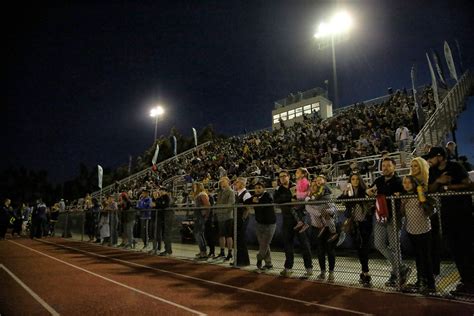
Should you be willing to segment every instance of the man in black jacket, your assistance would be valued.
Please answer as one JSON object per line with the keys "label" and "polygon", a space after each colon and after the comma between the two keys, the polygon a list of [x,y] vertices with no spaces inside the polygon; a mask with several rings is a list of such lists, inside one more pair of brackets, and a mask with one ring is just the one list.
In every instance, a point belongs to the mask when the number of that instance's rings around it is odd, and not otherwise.
{"label": "man in black jacket", "polygon": [[[256,234],[259,245],[259,251],[257,255],[257,268],[263,270],[268,270],[273,268],[271,257],[270,246],[276,227],[276,218],[275,211],[273,206],[254,206],[256,225]],[[257,182],[255,185],[255,192],[253,196],[244,203],[249,204],[272,204],[273,200],[270,194],[265,191],[265,187],[263,182]],[[266,262],[264,266],[262,266],[262,261]]]}
{"label": "man in black jacket", "polygon": [[[412,270],[407,266],[402,264],[400,245],[401,215],[399,208],[399,200],[396,200],[396,210],[392,209],[391,200],[387,200],[388,214],[388,218],[377,218],[374,230],[374,241],[375,247],[389,262],[391,266],[391,274],[389,279],[384,285],[392,287],[397,285],[398,274],[400,276],[400,284],[403,285],[407,280]],[[382,195],[387,196],[392,196],[403,191],[402,182],[401,178],[395,173],[396,162],[391,158],[387,157],[382,160],[382,176],[378,177],[366,192],[368,196]],[[394,221],[394,214],[396,218]]]}
{"label": "man in black jacket", "polygon": [[[280,272],[280,276],[291,276],[294,262],[294,238],[296,233],[301,249],[306,270],[305,277],[312,275],[312,258],[310,244],[307,235],[303,232],[295,232],[294,227],[296,226],[297,222],[292,212],[291,207],[293,206],[283,205],[281,207],[283,221],[282,226],[282,231],[285,254],[285,263],[284,265],[285,269]],[[293,194],[291,190],[290,177],[288,171],[282,171],[279,173],[280,185],[275,191],[274,196],[274,201],[279,204],[292,202],[293,198]]]}

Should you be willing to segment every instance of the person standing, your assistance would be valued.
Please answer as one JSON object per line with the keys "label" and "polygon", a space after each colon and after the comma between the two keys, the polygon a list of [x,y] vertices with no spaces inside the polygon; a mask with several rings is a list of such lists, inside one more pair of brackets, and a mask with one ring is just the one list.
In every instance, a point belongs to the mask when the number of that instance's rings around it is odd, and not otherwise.
{"label": "person standing", "polygon": [[172,254],[172,250],[171,235],[175,219],[174,214],[174,210],[169,209],[173,204],[171,197],[169,193],[171,190],[165,187],[160,187],[160,197],[156,207],[163,213],[163,225],[161,226],[163,230],[162,234],[164,243],[164,250],[158,255],[163,256],[169,256]]}
{"label": "person standing", "polygon": [[[276,214],[273,206],[255,206],[259,204],[273,204],[273,199],[269,193],[265,189],[264,182],[258,181],[255,185],[255,194],[244,202],[246,204],[255,205],[254,207],[256,224],[256,228],[255,230],[259,247],[257,255],[257,268],[261,270],[268,270],[273,269],[270,246],[272,240],[276,229]],[[264,261],[265,265],[261,266]]]}
{"label": "person standing", "polygon": [[204,233],[205,233],[205,227],[206,221],[209,215],[209,207],[210,205],[208,196],[205,191],[203,183],[193,183],[193,194],[195,205],[195,207],[199,207],[199,209],[195,209],[194,214],[194,227],[193,232],[197,243],[199,247],[199,253],[197,256],[197,260],[204,260],[208,258],[207,253],[207,245]]}
{"label": "person standing", "polygon": [[[237,237],[236,244],[237,242],[236,266],[244,267],[250,265],[250,261],[247,246],[246,233],[249,220],[249,211],[247,207],[237,207]],[[234,186],[236,191],[236,195],[235,199],[237,204],[244,204],[247,200],[251,198],[251,195],[246,188],[247,179],[243,177],[239,177],[234,181]]]}
{"label": "person standing", "polygon": [[5,238],[5,236],[8,228],[10,217],[9,212],[10,214],[10,208],[11,200],[7,198],[8,199],[5,199],[1,209],[0,210],[0,240],[6,239]]}
{"label": "person standing", "polygon": [[141,210],[140,214],[141,232],[142,239],[144,244],[142,249],[143,251],[147,249],[149,240],[149,224],[151,217],[151,211],[150,211],[152,200],[147,189],[144,189],[141,194],[140,199],[137,203],[137,209]]}
{"label": "person standing", "polygon": [[[386,216],[377,214],[383,214],[383,203],[376,203],[377,212],[376,213],[376,223],[374,229],[374,240],[375,248],[387,259],[391,266],[391,274],[385,285],[394,288],[397,284],[398,274],[401,276],[399,281],[401,285],[405,284],[411,272],[411,268],[402,264],[402,260],[400,246],[401,218],[399,207],[399,201],[396,201],[396,207],[393,211],[391,202],[387,200],[387,212]],[[391,158],[385,158],[382,162],[382,176],[378,177],[366,192],[369,197],[378,196],[382,201],[387,196],[392,196],[403,191],[401,178],[395,174],[395,170],[396,162]],[[396,215],[396,220],[393,219]]]}
{"label": "person standing", "polygon": [[124,248],[135,248],[135,242],[133,232],[134,227],[135,223],[136,212],[132,207],[132,203],[127,193],[128,192],[122,192],[120,198],[121,196],[120,203],[120,208],[122,216],[123,232],[123,239],[122,243]]}
{"label": "person standing", "polygon": [[44,222],[45,223],[47,219],[47,215],[46,214],[47,208],[45,204],[43,202],[41,198],[40,197],[36,206],[33,211],[32,216],[32,228],[30,232],[30,238],[41,238],[47,234],[48,233],[43,230],[44,226]]}
{"label": "person standing", "polygon": [[405,151],[409,140],[409,132],[408,128],[402,125],[400,125],[397,129],[395,133],[396,142],[398,143],[398,147],[399,151]]}
{"label": "person standing", "polygon": [[[233,244],[233,209],[232,207],[235,203],[235,197],[234,193],[230,187],[230,179],[225,176],[220,178],[219,184],[219,188],[217,195],[216,205],[223,206],[214,210],[218,220],[219,238],[220,252],[217,258],[223,258],[226,262],[233,258],[232,252]],[[228,253],[225,257],[225,248],[227,245]]]}
{"label": "person standing", "polygon": [[[285,259],[284,268],[280,273],[281,276],[291,276],[293,272],[292,270],[294,263],[294,238],[297,237],[301,249],[306,270],[305,277],[312,275],[312,258],[309,241],[307,235],[303,232],[296,232],[294,228],[297,223],[292,211],[291,206],[287,205],[280,205],[283,220],[282,227],[282,231],[285,254]],[[274,201],[279,204],[286,203],[291,203],[293,199],[292,186],[290,182],[290,176],[287,170],[282,170],[279,174],[280,187],[279,185],[274,194]]]}
{"label": "person standing", "polygon": [[[350,221],[349,230],[355,247],[356,247],[359,260],[362,269],[360,276],[359,283],[365,286],[370,286],[371,282],[371,276],[369,273],[369,265],[370,239],[372,232],[372,214],[369,206],[367,202],[344,202],[345,208],[346,206],[345,217]],[[350,182],[344,190],[339,199],[366,198],[366,185],[361,176],[357,171],[349,176]]]}
{"label": "person standing", "polygon": [[[472,199],[471,195],[458,195],[454,196],[441,197],[441,219],[443,231],[447,236],[448,244],[461,278],[461,282],[457,285],[456,289],[452,294],[474,293],[474,272],[472,248]],[[448,192],[453,191],[457,192],[468,191],[471,185],[468,173],[459,163],[447,160],[447,154],[443,147],[433,147],[425,157],[430,165],[429,176],[429,192]]]}

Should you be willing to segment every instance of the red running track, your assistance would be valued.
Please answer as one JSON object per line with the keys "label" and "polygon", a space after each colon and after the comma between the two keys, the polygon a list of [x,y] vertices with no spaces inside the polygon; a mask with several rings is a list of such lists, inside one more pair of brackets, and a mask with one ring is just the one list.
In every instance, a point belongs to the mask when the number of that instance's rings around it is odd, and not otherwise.
{"label": "red running track", "polygon": [[474,315],[474,304],[353,288],[253,273],[241,270],[143,254],[55,238],[43,240],[15,239],[0,242],[0,311],[1,315],[48,315],[57,313],[63,315],[181,315],[228,314],[232,315],[259,314],[359,315],[366,314],[389,315]]}

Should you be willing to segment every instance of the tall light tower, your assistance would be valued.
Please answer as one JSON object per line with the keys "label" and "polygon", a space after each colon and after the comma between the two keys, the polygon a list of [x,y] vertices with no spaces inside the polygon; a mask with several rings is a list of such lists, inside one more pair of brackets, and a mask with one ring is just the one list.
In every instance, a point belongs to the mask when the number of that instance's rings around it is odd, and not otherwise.
{"label": "tall light tower", "polygon": [[321,50],[325,49],[331,46],[332,50],[333,75],[334,93],[334,97],[333,106],[335,109],[338,104],[337,72],[336,67],[336,61],[335,44],[340,42],[347,38],[347,34],[352,27],[353,23],[351,16],[345,11],[340,11],[335,14],[330,18],[329,22],[321,22],[318,28],[317,32],[314,36],[318,42],[318,48]]}
{"label": "tall light tower", "polygon": [[164,109],[163,107],[158,105],[150,110],[150,117],[154,117],[155,119],[155,126],[154,137],[154,141],[156,141],[157,137],[157,130],[158,118],[164,114]]}

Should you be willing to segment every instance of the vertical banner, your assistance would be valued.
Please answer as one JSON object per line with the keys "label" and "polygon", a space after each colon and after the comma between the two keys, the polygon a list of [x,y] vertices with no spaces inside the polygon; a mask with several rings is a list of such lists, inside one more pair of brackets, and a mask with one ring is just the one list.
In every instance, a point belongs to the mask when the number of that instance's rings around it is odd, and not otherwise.
{"label": "vertical banner", "polygon": [[157,144],[154,155],[152,159],[152,165],[155,165],[157,161],[158,156],[160,147],[159,148],[159,144]]}
{"label": "vertical banner", "polygon": [[98,166],[98,186],[101,190],[102,188],[103,172],[103,168],[99,165]]}
{"label": "vertical banner", "polygon": [[132,155],[129,155],[129,159],[128,170],[128,175],[132,174],[131,173],[132,163]]}
{"label": "vertical banner", "polygon": [[428,53],[426,53],[426,55],[429,67],[432,80],[432,87],[434,98],[436,105],[437,109],[440,106],[438,93],[437,82],[435,75]]}
{"label": "vertical banner", "polygon": [[194,141],[195,146],[197,146],[198,142],[197,141],[197,133],[195,128],[192,128],[193,133]]}
{"label": "vertical banner", "polygon": [[455,39],[455,41],[457,48],[459,58],[459,62],[460,68],[461,73],[463,73],[463,68],[462,57],[461,52],[460,45],[457,39]]}
{"label": "vertical banner", "polygon": [[423,127],[425,123],[425,117],[424,112],[421,106],[420,107],[417,101],[417,99],[416,93],[417,93],[415,86],[416,74],[415,65],[413,65],[411,69],[411,73],[412,89],[414,102],[417,119],[418,121],[418,126],[420,130]]}
{"label": "vertical banner", "polygon": [[173,145],[174,143],[173,149],[173,153],[175,157],[177,154],[177,140],[175,136],[173,136]]}
{"label": "vertical banner", "polygon": [[438,74],[438,76],[440,80],[440,86],[445,89],[447,89],[447,85],[444,74],[443,69],[442,69],[439,61],[439,57],[438,53],[434,50],[432,51],[432,55],[435,67]]}
{"label": "vertical banner", "polygon": [[446,60],[451,77],[452,78],[458,81],[458,79],[452,54],[451,50],[447,42],[445,40],[444,45],[444,52]]}

